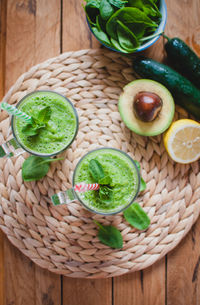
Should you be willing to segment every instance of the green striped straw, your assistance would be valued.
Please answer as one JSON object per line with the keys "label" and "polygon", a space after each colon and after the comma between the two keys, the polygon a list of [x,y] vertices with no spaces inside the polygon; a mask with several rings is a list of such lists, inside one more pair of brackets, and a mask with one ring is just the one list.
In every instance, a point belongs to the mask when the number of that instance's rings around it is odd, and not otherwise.
{"label": "green striped straw", "polygon": [[31,123],[32,119],[30,116],[25,113],[21,111],[17,108],[16,107],[5,102],[0,103],[1,109],[5,110],[10,114],[18,117],[22,119],[27,122]]}

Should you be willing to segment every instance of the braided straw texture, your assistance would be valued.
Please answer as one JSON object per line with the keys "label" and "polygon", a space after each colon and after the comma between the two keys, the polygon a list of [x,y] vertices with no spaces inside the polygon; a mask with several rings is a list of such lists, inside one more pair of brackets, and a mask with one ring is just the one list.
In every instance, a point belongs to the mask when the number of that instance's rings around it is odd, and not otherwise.
{"label": "braided straw texture", "polygon": [[[46,177],[40,181],[24,183],[21,176],[21,166],[27,155],[25,154],[9,159],[0,159],[0,227],[7,236],[10,241],[35,263],[56,273],[72,277],[93,278],[103,278],[120,275],[145,268],[151,265],[175,247],[187,233],[199,216],[200,208],[200,175],[198,162],[188,165],[178,164],[169,159],[163,145],[161,136],[153,137],[145,137],[139,136],[127,129],[121,120],[117,106],[118,99],[124,85],[134,79],[130,60],[116,53],[103,50],[83,50],[75,52],[69,52],[48,60],[32,68],[21,76],[5,96],[4,101],[14,105],[25,95],[35,90],[51,89],[65,95],[73,102],[77,109],[80,123],[78,135],[69,149],[63,153],[64,160],[50,164],[51,168]],[[151,219],[151,226],[144,232],[139,232],[128,224],[121,214],[110,216],[95,215],[83,208],[80,203],[75,202],[65,206],[53,207],[50,200],[50,196],[59,191],[71,187],[73,172],[78,161],[86,152],[95,148],[104,146],[117,148],[126,152],[141,163],[141,172],[144,179],[147,183],[147,189],[137,198]],[[123,249],[114,250],[100,243],[97,237],[97,230],[93,218],[106,225],[111,224],[117,227],[122,233],[124,242]],[[0,123],[0,143],[11,138],[10,120],[5,112],[1,112]],[[182,108],[177,108],[175,119],[188,116]]]}

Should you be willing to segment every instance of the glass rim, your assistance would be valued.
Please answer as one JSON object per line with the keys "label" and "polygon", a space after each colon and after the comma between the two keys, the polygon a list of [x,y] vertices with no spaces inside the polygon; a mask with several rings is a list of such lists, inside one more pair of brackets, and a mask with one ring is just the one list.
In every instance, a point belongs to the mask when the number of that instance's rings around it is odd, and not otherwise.
{"label": "glass rim", "polygon": [[121,212],[128,208],[134,201],[138,196],[140,188],[140,180],[141,176],[137,166],[134,160],[125,152],[121,150],[116,148],[106,147],[100,147],[102,148],[98,148],[91,150],[81,157],[77,164],[73,173],[72,184],[74,189],[75,183],[75,178],[77,170],[79,165],[83,160],[86,156],[95,151],[102,150],[113,150],[118,152],[122,154],[128,158],[134,166],[136,170],[138,181],[138,186],[137,191],[133,198],[131,198],[130,202],[125,206],[124,206],[118,210],[113,212],[107,212],[109,213],[104,212],[100,212],[93,209],[89,207],[85,204],[84,203],[79,196],[78,192],[74,191],[79,202],[88,210],[96,214],[107,216],[113,215]]}
{"label": "glass rim", "polygon": [[12,133],[14,138],[21,148],[25,150],[27,152],[33,155],[43,157],[50,157],[55,156],[63,152],[64,151],[72,144],[76,137],[78,132],[79,126],[79,121],[78,114],[76,109],[72,103],[68,98],[61,94],[55,91],[51,90],[35,90],[25,95],[16,105],[17,109],[21,103],[28,97],[38,92],[45,93],[53,93],[62,97],[70,104],[74,113],[76,122],[76,129],[74,135],[72,139],[65,147],[58,151],[54,153],[44,154],[46,153],[41,153],[30,150],[23,145],[20,141],[16,135],[14,128],[14,125],[15,117],[16,116],[12,115],[11,120],[11,125]]}

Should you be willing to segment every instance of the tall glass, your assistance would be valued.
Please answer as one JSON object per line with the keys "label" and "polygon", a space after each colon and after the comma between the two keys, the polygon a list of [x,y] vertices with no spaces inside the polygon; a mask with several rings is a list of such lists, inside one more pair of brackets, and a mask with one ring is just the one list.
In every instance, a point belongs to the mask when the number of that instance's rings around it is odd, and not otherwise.
{"label": "tall glass", "polygon": [[[133,159],[126,153],[120,150],[112,148],[100,148],[89,152],[81,158],[77,165],[73,174],[73,187],[63,192],[60,192],[52,196],[52,201],[54,205],[65,204],[77,200],[87,209],[92,212],[103,215],[110,215],[118,213],[124,210],[134,202],[139,192],[140,186],[140,175],[137,167]],[[99,201],[98,190],[92,190],[82,193],[74,190],[74,186],[82,182],[89,183],[89,184],[95,182],[90,174],[88,165],[91,159],[96,159],[102,166],[106,174],[110,176],[114,184],[113,191],[114,196],[112,204],[105,204]]]}
{"label": "tall glass", "polygon": [[[29,113],[29,107],[30,105],[30,111],[34,109],[37,111],[36,104],[37,104],[40,110],[43,106],[50,105],[52,113],[48,125],[52,128],[50,124],[54,125],[54,133],[57,137],[59,120],[56,118],[56,114],[54,113],[54,109],[55,103],[58,110],[58,116],[61,115],[65,121],[70,117],[70,121],[73,126],[70,131],[70,135],[67,139],[67,136],[65,142],[61,143],[61,140],[55,140],[53,133],[52,134],[52,138],[49,138],[49,145],[48,142],[48,136],[46,140],[47,146],[52,147],[46,151],[34,148],[35,143],[38,141],[37,136],[29,137],[28,141],[22,132],[19,132],[19,120],[21,120],[21,124],[27,124],[16,116],[12,116],[11,123],[13,138],[0,146],[0,157],[9,157],[16,156],[26,151],[31,154],[43,157],[50,157],[56,155],[60,153],[69,147],[74,140],[77,134],[78,130],[78,117],[76,109],[73,105],[67,98],[60,94],[56,92],[48,90],[43,91],[35,91],[25,96],[20,100],[16,106],[18,108],[22,111],[24,107],[27,107],[26,113],[31,116],[31,113]],[[62,133],[67,135],[68,130],[66,122],[65,123],[66,130],[61,130]],[[43,133],[41,132],[40,138],[43,142]],[[24,144],[27,140],[28,145]],[[59,118],[61,126],[61,118]],[[49,134],[51,135],[51,128]]]}

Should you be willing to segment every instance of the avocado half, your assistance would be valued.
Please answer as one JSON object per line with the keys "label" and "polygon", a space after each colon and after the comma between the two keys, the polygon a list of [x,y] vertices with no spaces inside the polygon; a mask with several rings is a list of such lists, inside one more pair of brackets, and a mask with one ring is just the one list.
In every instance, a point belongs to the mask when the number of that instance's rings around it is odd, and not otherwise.
{"label": "avocado half", "polygon": [[[121,95],[120,96],[118,106],[121,117],[126,126],[131,130],[136,133],[140,135],[147,136],[154,136],[163,133],[170,125],[173,119],[175,110],[175,106],[173,98],[171,94],[166,87],[155,81],[147,79],[139,79],[131,82],[124,87]],[[135,96],[140,92],[149,92],[157,94],[161,98],[162,102],[162,107],[158,115],[153,121],[149,122],[145,122],[139,119],[136,115],[134,111],[133,105]]]}

